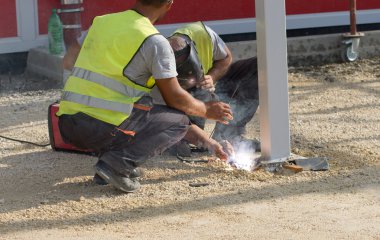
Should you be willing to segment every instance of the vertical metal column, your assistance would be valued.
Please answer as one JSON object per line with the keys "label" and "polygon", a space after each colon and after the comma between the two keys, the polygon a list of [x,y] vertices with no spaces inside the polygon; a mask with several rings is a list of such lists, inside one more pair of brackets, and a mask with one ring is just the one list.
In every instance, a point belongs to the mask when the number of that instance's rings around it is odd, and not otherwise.
{"label": "vertical metal column", "polygon": [[357,34],[356,17],[356,13],[357,9],[356,4],[356,0],[350,0],[350,29],[351,35],[355,35]]}
{"label": "vertical metal column", "polygon": [[286,26],[285,0],[256,0],[255,4],[256,8],[257,48],[259,85],[260,113],[261,152],[264,159],[268,163],[285,161],[290,155],[290,141],[289,116],[288,83],[287,49]]}

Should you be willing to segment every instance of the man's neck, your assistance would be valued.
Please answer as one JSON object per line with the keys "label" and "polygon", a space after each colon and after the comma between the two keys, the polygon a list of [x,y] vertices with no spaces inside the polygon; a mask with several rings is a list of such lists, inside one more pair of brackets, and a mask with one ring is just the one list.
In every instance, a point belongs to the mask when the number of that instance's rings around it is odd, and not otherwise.
{"label": "man's neck", "polygon": [[132,8],[132,10],[134,10],[145,17],[149,19],[152,24],[156,23],[159,17],[159,14],[157,13],[157,9],[151,6],[147,6],[142,4],[138,2],[136,2],[136,3]]}

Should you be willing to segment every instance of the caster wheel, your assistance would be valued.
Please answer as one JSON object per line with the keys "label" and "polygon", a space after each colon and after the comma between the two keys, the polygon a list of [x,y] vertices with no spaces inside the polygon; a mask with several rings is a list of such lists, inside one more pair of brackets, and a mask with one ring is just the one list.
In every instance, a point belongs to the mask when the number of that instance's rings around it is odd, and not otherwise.
{"label": "caster wheel", "polygon": [[342,60],[346,62],[353,62],[357,60],[359,56],[358,52],[354,52],[353,49],[352,44],[351,44],[347,46],[346,46],[344,50],[342,52]]}

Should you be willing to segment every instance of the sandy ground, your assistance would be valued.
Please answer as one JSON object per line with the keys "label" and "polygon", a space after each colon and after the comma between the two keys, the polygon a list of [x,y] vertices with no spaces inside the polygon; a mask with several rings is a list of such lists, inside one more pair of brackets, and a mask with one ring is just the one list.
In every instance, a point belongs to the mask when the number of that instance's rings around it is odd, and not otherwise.
{"label": "sandy ground", "polygon": [[[335,64],[316,67],[289,68],[290,116],[292,152],[307,157],[324,156],[329,158],[330,171],[275,174],[260,170],[254,172],[228,171],[220,163],[206,164],[189,164],[180,162],[171,156],[163,155],[149,161],[146,167],[146,175],[141,181],[143,187],[139,192],[132,194],[123,194],[109,186],[98,186],[92,183],[94,157],[53,151],[48,147],[38,147],[0,139],[0,239],[206,239],[380,239],[380,57],[347,64]],[[26,87],[16,79],[24,77],[1,76],[2,92],[0,98],[0,134],[40,143],[48,143],[47,119],[47,108],[49,104],[59,98],[59,90],[22,91]],[[249,125],[248,137],[259,137],[258,114]],[[208,186],[195,188],[188,185],[194,182],[208,182]],[[11,86],[19,91],[12,92],[6,87],[12,80]],[[212,125],[208,124],[207,131],[211,130]],[[39,81],[28,81],[35,84]]]}

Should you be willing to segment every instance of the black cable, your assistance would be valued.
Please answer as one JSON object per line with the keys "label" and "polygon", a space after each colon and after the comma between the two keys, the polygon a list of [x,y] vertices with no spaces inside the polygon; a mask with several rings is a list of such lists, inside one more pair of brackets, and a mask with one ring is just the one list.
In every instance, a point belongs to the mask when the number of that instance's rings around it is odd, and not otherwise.
{"label": "black cable", "polygon": [[183,157],[177,154],[177,159],[183,162],[190,163],[207,163],[210,161],[202,159],[201,159],[190,157]]}
{"label": "black cable", "polygon": [[15,139],[8,137],[0,135],[0,138],[3,138],[9,140],[18,142],[23,143],[34,145],[40,147],[46,147],[50,145],[50,143],[48,144],[40,144],[27,141],[16,139]]}

